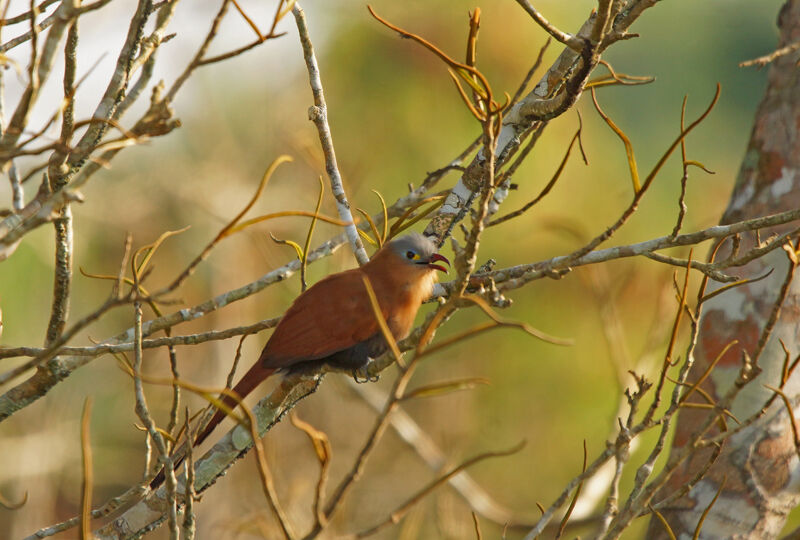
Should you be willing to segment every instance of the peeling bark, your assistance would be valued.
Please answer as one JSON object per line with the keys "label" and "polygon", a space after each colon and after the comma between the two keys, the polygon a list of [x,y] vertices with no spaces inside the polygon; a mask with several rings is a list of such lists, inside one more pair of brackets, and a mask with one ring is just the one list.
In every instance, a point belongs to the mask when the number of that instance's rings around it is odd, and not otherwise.
{"label": "peeling bark", "polygon": [[[722,485],[720,497],[712,506],[700,529],[699,538],[725,538],[758,539],[775,538],[784,526],[788,514],[800,501],[800,469],[788,412],[781,399],[775,399],[760,419],[725,442],[720,456],[704,477],[684,496],[660,511],[678,538],[694,536],[702,515]],[[786,354],[781,345],[782,340],[792,361],[800,352],[800,279],[796,275],[791,281],[777,321],[770,335],[763,334],[787,274],[789,262],[785,252],[778,250],[741,268],[741,278],[752,278],[774,269],[767,279],[734,289],[709,301],[702,319],[694,366],[688,381],[697,380],[710,364],[734,339],[738,342],[725,352],[703,387],[714,399],[723,396],[733,383],[745,353],[756,360],[762,371],[757,381],[744,389],[734,402],[731,412],[741,421],[758,413],[774,393],[763,385],[779,386]],[[767,91],[757,111],[750,140],[730,202],[721,220],[723,224],[800,207],[800,73],[797,69],[797,51],[779,58],[769,67]],[[656,504],[689,483],[707,463],[711,452],[709,448],[693,455],[675,474],[656,499]],[[800,41],[800,0],[788,0],[778,18],[781,47]],[[673,455],[683,447],[708,412],[696,409],[681,410],[673,447]],[[797,417],[800,413],[800,372],[795,372],[783,388]],[[669,538],[666,528],[653,518],[646,538]],[[759,240],[753,235],[741,237],[741,252],[752,246]],[[728,240],[716,257],[726,257],[733,248],[733,242]],[[786,232],[791,226],[784,225],[770,229],[770,233]],[[699,395],[689,400],[699,402]]]}

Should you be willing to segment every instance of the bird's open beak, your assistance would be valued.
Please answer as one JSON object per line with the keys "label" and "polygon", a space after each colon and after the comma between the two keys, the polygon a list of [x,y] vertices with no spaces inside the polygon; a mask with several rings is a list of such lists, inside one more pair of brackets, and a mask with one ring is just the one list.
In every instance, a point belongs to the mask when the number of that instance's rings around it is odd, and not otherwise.
{"label": "bird's open beak", "polygon": [[435,253],[430,256],[427,267],[428,266],[429,268],[441,271],[448,273],[448,269],[441,265],[435,264],[436,261],[441,261],[445,263],[450,267],[450,262],[445,256]]}

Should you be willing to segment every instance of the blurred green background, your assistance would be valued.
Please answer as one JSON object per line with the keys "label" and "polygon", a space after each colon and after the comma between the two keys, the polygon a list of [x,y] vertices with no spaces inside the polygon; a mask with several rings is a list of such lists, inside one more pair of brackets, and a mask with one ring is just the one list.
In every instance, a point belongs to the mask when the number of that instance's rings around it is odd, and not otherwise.
{"label": "blurred green background", "polygon": [[[465,377],[487,377],[490,386],[409,403],[406,408],[455,464],[479,452],[504,449],[526,439],[527,446],[515,456],[483,462],[469,471],[494,499],[521,516],[537,516],[536,502],[548,505],[580,468],[584,440],[590,457],[602,451],[617,422],[621,375],[629,368],[652,375],[664,348],[675,305],[670,291],[672,270],[645,260],[625,260],[593,268],[580,268],[559,281],[541,280],[510,294],[515,303],[503,316],[527,322],[550,334],[574,338],[575,346],[560,349],[511,330],[498,330],[450,348],[426,361],[411,386]],[[165,137],[125,151],[83,189],[87,202],[75,206],[75,271],[71,321],[93,311],[108,295],[109,284],[80,276],[77,267],[96,273],[115,273],[126,231],[133,234],[135,247],[151,242],[167,229],[192,228],[165,243],[154,260],[151,291],[170,280],[249,199],[268,163],[284,152],[296,161],[280,168],[251,215],[286,209],[312,210],[323,165],[315,128],[306,118],[311,96],[292,17],[278,26],[289,34],[226,62],[201,69],[180,93],[174,107],[184,126]],[[633,141],[640,171],[647,172],[678,133],[681,99],[688,94],[687,119],[703,111],[720,81],[723,94],[714,112],[688,139],[688,153],[717,174],[691,173],[684,231],[715,225],[726,205],[766,80],[766,72],[736,64],[775,49],[778,0],[661,1],[631,29],[642,37],[614,45],[605,58],[621,73],[656,76],[653,85],[600,89],[599,103]],[[376,212],[375,188],[390,202],[457,155],[480,131],[460,101],[442,64],[420,46],[399,38],[370,18],[363,2],[303,2],[318,53],[338,160],[352,204]],[[0,509],[0,538],[18,538],[77,513],[80,502],[79,418],[85,396],[95,397],[91,424],[97,505],[140,480],[145,436],[135,426],[132,383],[111,357],[98,358],[0,426],[0,493],[15,501],[28,491],[29,503],[16,512]],[[552,194],[523,217],[485,231],[478,262],[493,257],[501,267],[563,255],[613,222],[632,197],[623,148],[584,95],[580,102],[589,167],[574,153]],[[41,346],[49,312],[53,253],[51,228],[43,227],[24,239],[14,256],[0,265],[0,303],[4,326],[1,344]],[[292,250],[272,243],[267,235],[303,241],[308,220],[288,218],[252,228],[223,242],[180,291],[180,307],[189,306],[251,281],[294,258]],[[432,472],[391,432],[379,446],[333,528],[339,532],[358,530],[376,522],[432,478]],[[482,4],[478,63],[496,91],[514,93],[547,37],[513,1]],[[273,525],[250,455],[205,495],[197,508],[199,538],[272,538]],[[333,449],[333,482],[348,470],[375,416],[339,375],[331,375],[319,391],[296,409],[299,416],[329,434]],[[284,505],[300,530],[308,526],[318,468],[307,438],[285,421],[264,440]],[[373,0],[373,6],[384,18],[430,39],[458,59],[463,55],[470,2]],[[401,523],[376,538],[470,538],[474,534],[469,508],[450,487],[441,487]],[[513,181],[518,184],[500,213],[511,211],[533,198],[551,177],[579,121],[572,111],[553,121]],[[639,241],[670,232],[677,214],[681,163],[672,158],[632,220],[610,243]],[[281,313],[300,290],[296,277],[176,330],[184,334],[247,324]],[[91,15],[84,26],[79,64],[82,74],[106,50],[110,54],[91,77],[108,77],[133,3],[123,1]],[[186,1],[179,6],[174,25],[177,37],[162,47],[159,76],[171,84],[203,37],[218,6]],[[221,386],[234,355],[236,340],[178,349],[181,376],[198,384]],[[540,1],[534,5],[563,31],[575,31],[595,4],[590,1]],[[124,307],[91,327],[75,344],[104,339],[132,326],[132,310]],[[234,12],[222,29],[215,51],[222,52],[252,39]],[[346,248],[310,268],[310,281],[355,264],[351,254]],[[150,386],[147,396],[158,422],[165,426],[171,389]],[[484,320],[478,312],[458,313],[438,336],[447,336]],[[275,6],[246,0],[240,4],[265,27]],[[168,374],[166,350],[146,354],[148,373]],[[245,341],[243,363],[251,363],[268,336],[266,332]],[[78,107],[87,117],[102,86],[88,83]],[[503,526],[480,519],[486,537],[498,538]],[[319,242],[338,231],[321,223],[314,238]],[[562,49],[552,44],[544,57],[546,67]],[[328,189],[323,211],[336,215]],[[395,373],[389,369],[378,385],[386,389]],[[643,519],[626,537],[642,537]],[[457,178],[451,173],[437,188],[451,187]],[[8,188],[2,183],[0,206],[7,206]],[[59,66],[48,86],[57,94]],[[7,77],[10,97],[20,82]],[[203,401],[185,396],[193,410]],[[27,52],[14,50],[23,67]],[[522,538],[519,530],[509,530],[507,538]],[[122,124],[132,125],[134,110]]]}

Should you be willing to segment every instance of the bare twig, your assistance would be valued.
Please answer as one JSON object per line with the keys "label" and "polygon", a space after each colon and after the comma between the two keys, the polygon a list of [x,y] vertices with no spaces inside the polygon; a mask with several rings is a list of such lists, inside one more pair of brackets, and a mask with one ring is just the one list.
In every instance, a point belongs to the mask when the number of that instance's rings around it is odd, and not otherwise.
{"label": "bare twig", "polygon": [[792,432],[792,438],[796,453],[800,458],[800,436],[798,433],[796,418],[794,414],[793,407],[790,399],[785,392],[778,388],[773,387],[769,385],[762,385],[767,389],[772,391],[776,394],[779,395],[784,404],[787,413],[789,418],[789,422]]}
{"label": "bare twig", "polygon": [[[137,415],[147,430],[148,436],[155,443],[166,473],[166,480],[165,484],[167,492],[168,508],[168,517],[170,532],[170,537],[174,540],[179,540],[180,532],[177,515],[177,484],[174,472],[173,465],[165,439],[157,428],[149,413],[143,388],[141,375],[142,363],[142,311],[140,303],[137,299],[134,304],[135,324],[134,344],[135,342],[133,368],[136,403],[135,410]],[[134,277],[138,284],[138,277],[135,272]]]}
{"label": "bare twig", "polygon": [[[92,114],[93,119],[111,119],[121,101],[129,82],[134,63],[135,54],[143,38],[144,27],[152,11],[152,0],[140,0],[132,17],[123,46],[118,56],[113,74],[100,101]],[[73,168],[80,167],[96,147],[109,125],[104,122],[96,122],[91,124],[76,145],[68,160],[69,166]]]}
{"label": "bare twig", "polygon": [[[38,96],[41,85],[46,81],[51,71],[57,47],[76,8],[76,0],[72,0],[68,2],[62,2],[52,15],[54,20],[39,54],[38,39],[39,28],[35,23],[35,8],[31,8],[31,57],[28,72],[29,81],[0,140],[0,151],[6,152],[14,146],[23,132],[27,124],[30,111]],[[4,165],[5,161],[0,161]]]}
{"label": "bare twig", "polygon": [[473,523],[475,528],[476,536],[476,540],[482,540],[482,536],[479,519],[476,513],[472,512],[471,514],[473,519]]}
{"label": "bare twig", "polygon": [[538,70],[542,63],[543,57],[551,42],[551,38],[548,38],[540,49],[536,59],[511,99],[508,107],[512,107],[517,103],[524,93],[537,70]]}
{"label": "bare twig", "polygon": [[488,223],[487,227],[498,225],[504,222],[515,218],[524,213],[544,198],[552,189],[560,177],[565,167],[574,144],[579,139],[580,131],[577,131],[570,142],[562,160],[555,172],[549,181],[534,199],[519,209],[494,220]]}
{"label": "bare twig", "polygon": [[142,40],[138,56],[134,59],[130,69],[132,73],[141,68],[141,72],[136,82],[130,86],[123,99],[113,112],[112,119],[119,120],[130,107],[139,98],[151,79],[159,46],[167,39],[165,35],[166,29],[171,20],[179,0],[164,0],[157,11],[155,27],[151,34]]}
{"label": "bare twig", "polygon": [[17,168],[13,160],[10,164],[8,173],[12,191],[12,208],[16,211],[22,210],[24,206],[24,189],[19,177]]}
{"label": "bare twig", "polygon": [[[570,48],[565,50],[532,91],[505,112],[502,126],[497,135],[497,165],[502,165],[521,143],[521,136],[537,123],[549,120],[569,109],[579,97],[591,71],[599,60],[599,53],[614,41],[622,37],[627,29],[649,5],[629,10],[624,17],[610,17],[610,2],[604,2],[608,9],[601,10],[603,17],[591,16],[573,38],[582,44],[579,53]],[[441,240],[452,230],[452,226],[466,214],[465,209],[473,203],[480,188],[488,152],[484,149],[477,155],[455,187],[451,191],[445,204],[426,229],[426,234],[435,235]],[[603,37],[602,41],[591,40],[599,29]],[[560,32],[553,32],[563,38],[568,35]]]}
{"label": "bare twig", "polygon": [[[121,294],[115,287],[106,302],[93,312],[78,321],[74,325],[64,332],[39,355],[31,360],[0,375],[0,384],[7,382],[15,377],[36,366],[46,363],[55,357],[59,349],[79,332],[97,320],[108,311],[114,308],[130,302],[130,296]],[[12,407],[3,411],[0,405],[0,421],[17,409],[13,402],[8,404]],[[36,372],[47,377],[52,376],[49,369]],[[126,250],[123,256],[123,262],[128,256],[129,243],[126,243]]]}
{"label": "bare twig", "polygon": [[800,48],[800,42],[795,42],[776,50],[766,55],[753,59],[739,63],[739,67],[743,67],[756,66],[760,69],[778,58],[792,53]]}
{"label": "bare twig", "polygon": [[517,2],[534,20],[541,27],[556,40],[577,52],[580,52],[583,46],[583,41],[558,29],[548,21],[532,6],[528,0],[517,0]]}
{"label": "bare twig", "polygon": [[[279,321],[280,317],[274,317],[251,325],[235,327],[229,329],[212,331],[196,334],[147,339],[142,341],[143,349],[163,347],[171,347],[183,345],[194,345],[210,341],[224,340],[239,336],[245,336],[266,329],[275,327]],[[63,347],[58,350],[57,355],[92,356],[130,352],[134,350],[134,342],[124,342],[117,344],[105,343],[93,346],[81,347]],[[0,358],[23,356],[40,356],[49,350],[45,348],[13,347],[0,347]]]}
{"label": "bare twig", "polygon": [[[55,22],[57,17],[55,12],[40,22],[35,24],[30,30],[0,45],[0,53],[4,53],[9,50],[19,45],[28,41],[35,41],[38,34],[43,30],[47,29]],[[23,15],[18,22],[25,20],[34,20],[36,16],[40,13],[38,5]]]}
{"label": "bare twig", "polygon": [[[595,88],[593,86],[590,90],[594,106],[600,116],[622,141],[624,145],[633,187],[634,193],[638,193],[641,189],[640,179],[639,178],[638,169],[633,149],[632,143],[622,129],[617,126],[610,117],[605,114],[601,108],[597,100]],[[681,122],[681,131],[684,130],[683,122]],[[681,139],[682,144],[685,139]]]}
{"label": "bare twig", "polygon": [[64,329],[69,311],[70,293],[72,277],[73,243],[72,216],[70,206],[66,205],[60,212],[60,216],[53,222],[54,226],[56,243],[53,294],[50,319],[45,343],[48,347],[59,338]]}
{"label": "bare twig", "polygon": [[786,274],[779,290],[776,298],[772,305],[772,309],[764,325],[752,355],[752,362],[757,366],[773,330],[779,319],[783,305],[789,294],[797,266],[797,258],[794,254],[794,247],[790,238],[796,235],[798,231],[794,231],[794,234],[785,241],[781,243],[782,248],[784,245],[790,253],[787,257],[787,267]]}
{"label": "bare twig", "polygon": [[437,478],[433,480],[390,513],[386,519],[375,525],[356,534],[355,538],[362,538],[370,536],[377,533],[387,526],[396,523],[419,502],[426,497],[434,490],[448,481],[453,477],[469,467],[475,464],[490,458],[510,456],[518,452],[524,447],[525,443],[523,442],[507,450],[501,451],[481,453],[459,464]]}
{"label": "bare twig", "polygon": [[317,128],[322,149],[325,156],[326,170],[331,184],[332,192],[337,202],[337,209],[341,220],[348,223],[345,230],[355,256],[359,264],[365,264],[369,259],[356,229],[337,163],[327,113],[327,107],[324,96],[320,73],[312,43],[309,36],[307,22],[303,11],[299,5],[295,2],[292,12],[294,16],[299,33],[314,100],[314,106],[309,109],[309,119],[313,121]]}
{"label": "bare twig", "polygon": [[[239,55],[260,45],[268,40],[283,36],[285,32],[275,34],[275,29],[278,23],[288,12],[294,2],[291,0],[280,0],[277,6],[275,15],[269,33],[263,36],[260,31],[253,21],[249,18],[239,6],[236,0],[231,0],[235,7],[245,19],[258,36],[257,39],[250,43],[228,52],[211,57],[200,57],[194,62],[192,68],[211,64],[229,59]],[[223,13],[225,8],[223,5]],[[213,36],[210,32],[209,36]]]}
{"label": "bare twig", "polygon": [[[310,373],[301,371],[285,376],[272,393],[264,398],[252,409],[257,421],[259,437],[269,429],[300,400],[315,392],[325,371]],[[253,445],[253,439],[242,426],[237,426],[227,434],[208,452],[195,462],[195,486],[197,493],[202,493],[239,458],[246,454]],[[151,530],[163,521],[167,511],[166,486],[162,486],[145,500],[138,502],[115,520],[95,533],[101,539],[116,538],[127,531]],[[169,385],[173,383],[170,378],[157,382]],[[204,390],[193,387],[211,395],[215,390]],[[242,438],[243,429],[246,434]]]}
{"label": "bare twig", "polygon": [[267,168],[254,194],[242,210],[229,222],[221,229],[218,233],[175,279],[167,286],[154,295],[158,297],[169,293],[177,289],[187,279],[191,276],[196,269],[209,255],[216,246],[226,237],[233,233],[242,219],[255,204],[263,192],[275,171],[281,164],[291,162],[292,158],[286,155],[280,155]]}
{"label": "bare twig", "polygon": [[186,458],[184,462],[185,466],[186,484],[185,482],[184,514],[182,526],[185,540],[193,540],[195,536],[196,520],[194,512],[194,502],[196,495],[194,487],[194,465],[193,450],[191,442],[195,440],[195,433],[191,428],[189,418],[189,411],[186,407],[184,419],[184,431],[187,443],[187,447]]}
{"label": "bare twig", "polygon": [[[482,516],[500,525],[508,523],[532,523],[536,521],[529,518],[517,516],[509,509],[496,501],[474,479],[468,472],[463,471],[447,480],[449,484],[459,493],[472,508]],[[398,407],[390,418],[390,424],[403,441],[411,447],[425,462],[432,471],[441,471],[446,464],[447,460],[444,453],[431,438],[402,407]],[[348,382],[351,389],[367,402],[372,409],[377,413],[381,412],[387,400],[388,396],[375,385],[359,385],[351,379]]]}
{"label": "bare twig", "polygon": [[[72,282],[72,212],[68,203],[61,209],[59,217],[53,221],[56,241],[55,267],[53,289],[53,299],[45,344],[50,345],[63,333],[69,311],[70,286]],[[64,98],[66,105],[62,114],[61,129],[61,139],[66,145],[72,136],[74,121],[74,100],[76,61],[75,54],[78,44],[78,21],[76,18],[68,29],[66,46],[64,48]],[[53,192],[62,189],[66,183],[63,168],[67,155],[55,151],[50,160],[49,172],[50,188]]]}
{"label": "bare twig", "polygon": [[314,498],[313,511],[316,520],[321,523],[325,523],[326,519],[322,507],[322,502],[328,480],[332,451],[330,443],[326,434],[303,421],[293,414],[290,418],[292,424],[299,429],[306,433],[311,441],[320,465],[320,470]]}
{"label": "bare twig", "polygon": [[[673,237],[678,235],[682,226],[687,210],[687,206],[685,201],[688,179],[688,167],[686,155],[686,149],[685,138],[681,142],[681,153],[683,174],[680,181],[681,187],[681,191],[678,202],[679,212],[676,222],[672,232]],[[688,96],[684,96],[681,109],[680,124],[680,129],[684,130],[685,113]]]}
{"label": "bare twig", "polygon": [[0,20],[0,27],[9,26],[29,20],[31,16],[31,11],[35,11],[37,13],[41,13],[58,0],[43,0],[40,4],[36,5],[34,9],[15,16],[6,18],[4,12],[2,20]]}
{"label": "bare twig", "polygon": [[[284,280],[296,272],[300,267],[300,261],[296,260],[266,274],[257,280],[235,289],[226,292],[195,306],[177,311],[168,315],[143,323],[143,335],[147,336],[169,327],[207,315],[227,305],[256,293],[270,285]],[[56,376],[38,371],[31,377],[10,390],[0,397],[0,420],[31,403],[46,393],[69,374],[90,362],[93,357],[85,356],[60,357]],[[330,239],[308,254],[307,262],[311,263],[332,254],[348,239],[342,234]],[[412,206],[425,195],[426,188],[421,188],[415,192],[399,200],[388,209],[388,216],[393,217],[400,215],[408,206]],[[0,246],[3,242],[2,235],[7,232],[6,238],[13,242],[36,225],[30,223],[28,227],[19,227],[17,222],[11,223],[7,221],[0,222]],[[133,341],[133,327],[105,342],[104,344],[115,344]],[[49,204],[54,204],[65,198],[69,190],[62,190],[52,196]],[[24,366],[20,366],[16,374],[21,373],[37,364],[37,359]],[[99,315],[95,313],[79,324],[81,328],[96,319]],[[38,211],[42,216],[49,215],[48,206],[41,206]],[[69,341],[63,338],[54,346],[53,352]],[[107,310],[118,304],[103,306],[98,312]],[[72,185],[88,178],[72,180]]]}
{"label": "bare twig", "polygon": [[91,540],[91,506],[93,479],[92,468],[92,453],[90,437],[90,425],[92,405],[92,399],[90,395],[84,402],[81,424],[82,471],[81,504],[80,527],[80,536],[81,540]]}
{"label": "bare twig", "polygon": [[[800,219],[800,210],[793,210],[776,214],[747,220],[727,225],[718,225],[692,233],[684,234],[675,237],[665,236],[642,242],[594,251],[578,257],[564,256],[555,257],[546,261],[496,270],[485,274],[473,276],[473,279],[491,278],[497,282],[500,290],[508,290],[522,286],[525,282],[550,276],[554,271],[616,259],[648,254],[665,248],[693,245],[712,238],[722,238],[746,231],[758,230],[780,224],[793,222]],[[748,251],[746,255],[730,261],[722,261],[718,263],[692,263],[692,268],[718,270],[743,264],[762,254],[766,251],[779,248],[789,235],[788,232],[765,246]],[[687,261],[683,260],[678,265],[684,267]],[[446,290],[450,289],[450,284],[443,284]]]}
{"label": "bare twig", "polygon": [[[274,481],[270,470],[266,460],[265,451],[260,437],[258,423],[257,419],[252,410],[243,403],[239,403],[240,407],[245,413],[247,420],[247,424],[256,454],[259,474],[261,479],[262,489],[269,505],[279,523],[283,536],[288,540],[292,540],[295,536],[287,517],[279,501],[274,485]],[[187,446],[191,446],[190,440]]]}
{"label": "bare twig", "polygon": [[698,522],[693,536],[693,540],[698,540],[704,522],[709,513],[723,491],[727,478],[724,476],[715,495],[704,510]]}

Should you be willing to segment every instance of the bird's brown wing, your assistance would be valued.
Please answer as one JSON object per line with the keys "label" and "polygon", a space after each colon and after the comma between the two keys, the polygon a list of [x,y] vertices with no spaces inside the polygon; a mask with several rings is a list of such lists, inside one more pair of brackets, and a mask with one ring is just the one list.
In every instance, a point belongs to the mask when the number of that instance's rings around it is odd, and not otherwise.
{"label": "bird's brown wing", "polygon": [[[260,360],[264,367],[275,368],[286,367],[300,362],[321,359],[365,341],[380,331],[362,279],[362,274],[359,268],[325,277],[298,297],[282,319],[262,352]],[[384,317],[388,316],[386,310],[382,309]]]}

